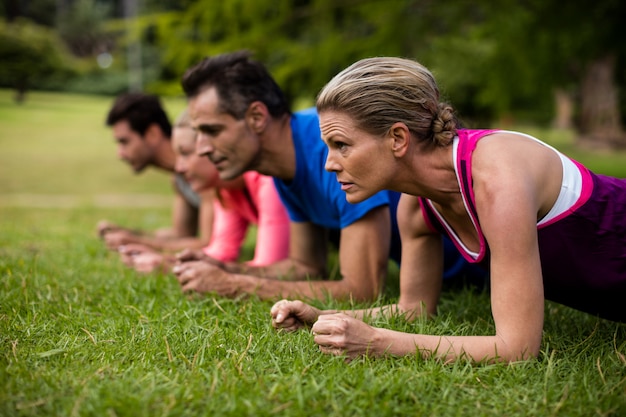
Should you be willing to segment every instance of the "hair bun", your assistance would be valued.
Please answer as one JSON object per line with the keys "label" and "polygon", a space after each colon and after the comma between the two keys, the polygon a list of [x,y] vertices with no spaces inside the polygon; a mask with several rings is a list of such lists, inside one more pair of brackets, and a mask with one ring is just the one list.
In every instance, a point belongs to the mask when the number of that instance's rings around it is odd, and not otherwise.
{"label": "hair bun", "polygon": [[438,106],[437,113],[433,119],[431,128],[434,143],[439,146],[446,146],[450,144],[456,134],[456,119],[454,114],[454,110],[448,103],[439,103]]}

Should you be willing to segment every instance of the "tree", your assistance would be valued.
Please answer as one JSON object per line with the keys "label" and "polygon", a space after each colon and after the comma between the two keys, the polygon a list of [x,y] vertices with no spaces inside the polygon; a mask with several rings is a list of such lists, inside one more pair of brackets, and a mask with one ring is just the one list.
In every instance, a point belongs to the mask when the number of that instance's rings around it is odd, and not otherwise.
{"label": "tree", "polygon": [[58,33],[75,56],[80,57],[92,57],[104,52],[110,51],[113,47],[114,40],[112,35],[105,30],[103,23],[111,15],[111,10],[108,5],[104,5],[94,0],[76,0],[70,5],[62,9],[59,13],[57,24]]}
{"label": "tree", "polygon": [[333,75],[357,59],[374,55],[406,55],[410,51],[427,48],[426,43],[412,42],[425,20],[414,18],[435,9],[434,2],[391,0],[384,2],[369,0],[307,0],[289,1],[259,0],[252,2],[245,0],[196,0],[185,10],[141,17],[145,30],[163,53],[161,61],[164,79],[177,84],[185,70],[206,56],[241,49],[248,49],[254,52],[256,58],[266,63],[279,83],[292,99],[307,97],[311,102],[319,90]]}
{"label": "tree", "polygon": [[[576,125],[580,141],[603,146],[626,146],[626,134],[623,129],[620,111],[619,82],[624,83],[618,74],[623,74],[626,57],[626,45],[623,41],[623,17],[626,13],[626,3],[620,0],[602,0],[586,4],[582,7],[578,4],[556,0],[532,0],[524,3],[524,11],[528,17],[527,24],[517,29],[514,37],[515,43],[511,44],[526,61],[532,63],[533,78],[542,89],[544,96],[554,90],[559,94],[567,94],[575,103]],[[542,91],[537,91],[533,94],[538,98]]]}
{"label": "tree", "polygon": [[[180,92],[179,81],[185,70],[207,56],[240,49],[249,49],[264,63],[292,99],[305,98],[310,104],[323,85],[339,71],[356,60],[369,56],[392,55],[414,58],[432,69],[440,84],[444,97],[453,103],[463,118],[484,126],[495,120],[501,125],[521,121],[549,123],[560,113],[562,125],[568,125],[566,117],[573,115],[581,137],[613,143],[624,142],[621,124],[620,106],[626,106],[626,100],[618,95],[619,86],[626,84],[626,43],[622,42],[621,16],[626,15],[626,3],[621,0],[602,0],[582,6],[557,0],[460,0],[452,2],[437,2],[433,0],[291,0],[280,1],[270,0],[189,0],[187,9],[141,16],[140,20],[142,40],[159,52],[158,65],[160,73],[159,91]],[[560,104],[561,112],[555,112],[555,102]]]}
{"label": "tree", "polygon": [[63,44],[53,31],[31,23],[27,21],[18,19],[13,23],[0,22],[0,70],[0,85],[12,88],[16,91],[15,99],[18,103],[23,101],[27,90],[37,86],[41,83],[55,77],[68,77],[72,71],[68,63],[71,59],[65,50]]}

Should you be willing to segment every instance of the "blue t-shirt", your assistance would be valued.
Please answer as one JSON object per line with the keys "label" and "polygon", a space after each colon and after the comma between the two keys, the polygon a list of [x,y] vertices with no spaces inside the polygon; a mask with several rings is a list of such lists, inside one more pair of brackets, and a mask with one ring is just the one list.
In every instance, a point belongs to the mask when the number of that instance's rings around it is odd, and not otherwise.
{"label": "blue t-shirt", "polygon": [[326,144],[322,141],[318,117],[315,107],[292,114],[291,126],[296,159],[296,170],[294,178],[289,183],[274,177],[277,190],[289,214],[291,220],[295,222],[309,222],[330,229],[341,229],[346,227],[365,216],[372,209],[382,206],[389,206],[392,224],[392,237],[390,257],[399,263],[400,257],[400,240],[396,218],[396,211],[400,193],[384,190],[361,202],[355,204],[349,203],[337,180],[336,175],[324,169],[328,151]]}

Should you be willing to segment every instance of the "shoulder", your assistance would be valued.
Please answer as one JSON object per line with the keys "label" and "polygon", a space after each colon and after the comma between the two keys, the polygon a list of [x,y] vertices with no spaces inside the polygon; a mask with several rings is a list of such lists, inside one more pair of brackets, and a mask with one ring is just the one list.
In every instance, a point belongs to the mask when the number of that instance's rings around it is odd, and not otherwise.
{"label": "shoulder", "polygon": [[478,141],[473,155],[473,159],[479,159],[485,161],[492,161],[497,163],[503,159],[508,160],[518,160],[526,158],[532,158],[542,154],[553,154],[555,151],[538,139],[523,133],[511,131],[495,130],[485,135]]}
{"label": "shoulder", "polygon": [[399,201],[397,211],[398,227],[405,238],[408,237],[434,233],[432,228],[430,228],[424,217],[422,205],[422,198],[420,197],[407,194],[402,194]]}
{"label": "shoulder", "polygon": [[561,185],[562,167],[559,156],[555,150],[533,138],[512,132],[499,132],[481,139],[472,157],[472,181],[477,211],[485,232],[487,232],[487,224],[496,224],[504,229],[529,220],[536,222],[540,212],[549,209],[559,195]]}
{"label": "shoulder", "polygon": [[538,140],[530,136],[516,132],[502,131],[497,131],[482,138],[477,144],[472,156],[472,176],[474,181],[484,181],[491,184],[507,181],[519,182],[532,172],[541,175],[548,172],[558,160],[558,155],[554,150]]}

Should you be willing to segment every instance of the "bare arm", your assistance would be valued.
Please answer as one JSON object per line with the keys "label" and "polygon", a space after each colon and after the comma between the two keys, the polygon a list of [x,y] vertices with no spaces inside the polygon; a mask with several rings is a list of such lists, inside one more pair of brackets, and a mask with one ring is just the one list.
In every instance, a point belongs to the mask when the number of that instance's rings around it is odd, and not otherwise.
{"label": "bare arm", "polygon": [[[403,355],[416,353],[439,358],[445,361],[452,361],[465,357],[477,362],[484,361],[515,361],[535,357],[539,352],[543,322],[544,300],[536,232],[536,204],[529,190],[523,190],[528,184],[518,185],[519,179],[515,183],[489,184],[484,190],[478,184],[477,195],[477,204],[482,227],[491,249],[491,301],[496,330],[495,335],[479,336],[438,336],[419,334],[411,334],[370,327],[361,323],[350,323],[340,316],[321,317],[312,330],[321,334],[315,340],[320,345],[343,349],[349,354],[361,352],[366,345],[369,353]],[[348,333],[353,334],[351,343],[335,345],[337,334]],[[528,198],[514,199],[514,195],[524,195]],[[368,341],[355,346],[363,338]],[[336,353],[329,347],[328,353]],[[406,290],[402,287],[403,297]]]}
{"label": "bare arm", "polygon": [[[378,296],[386,277],[391,229],[389,212],[387,206],[374,209],[361,219],[342,230],[339,256],[341,279],[334,281],[291,281],[263,278],[251,275],[233,274],[217,269],[211,272],[210,278],[199,281],[198,277],[191,277],[184,271],[190,266],[182,264],[176,273],[184,289],[202,292],[216,291],[220,294],[232,296],[244,293],[255,294],[264,299],[274,299],[282,297],[323,298],[329,295],[335,298],[350,298],[357,300],[371,300]],[[291,274],[303,278],[312,273],[320,274],[325,266],[327,254],[325,237],[319,233],[320,229],[311,225],[299,224],[293,231],[290,247],[290,258],[263,268],[252,270],[263,272],[265,277],[274,277],[280,274]],[[306,236],[296,231],[307,231]]]}
{"label": "bare arm", "polygon": [[275,262],[261,266],[246,264],[230,264],[225,265],[226,270],[234,275],[241,274],[279,280],[297,281],[325,276],[327,259],[328,241],[325,229],[308,222],[289,222],[289,257]]}
{"label": "bare arm", "polygon": [[177,238],[186,237],[191,237],[196,236],[199,231],[198,210],[187,202],[180,192],[177,191],[175,195],[172,211],[172,222],[173,236]]}
{"label": "bare arm", "polygon": [[[400,273],[400,299],[398,303],[369,309],[342,311],[341,312],[358,319],[396,314],[405,314],[408,320],[423,314],[434,314],[440,292],[443,269],[443,258],[441,237],[428,229],[422,217],[417,199],[411,196],[403,195],[398,206],[398,219],[402,242],[402,263]],[[322,315],[331,315],[339,312],[335,310],[320,310],[314,309],[315,315],[311,314],[308,306],[299,301],[291,301],[283,300],[278,302],[272,307],[271,314],[274,327],[295,330],[291,318],[303,315],[307,320],[298,319],[301,325],[312,325]],[[304,315],[300,311],[308,311]],[[426,309],[422,310],[425,305]]]}

